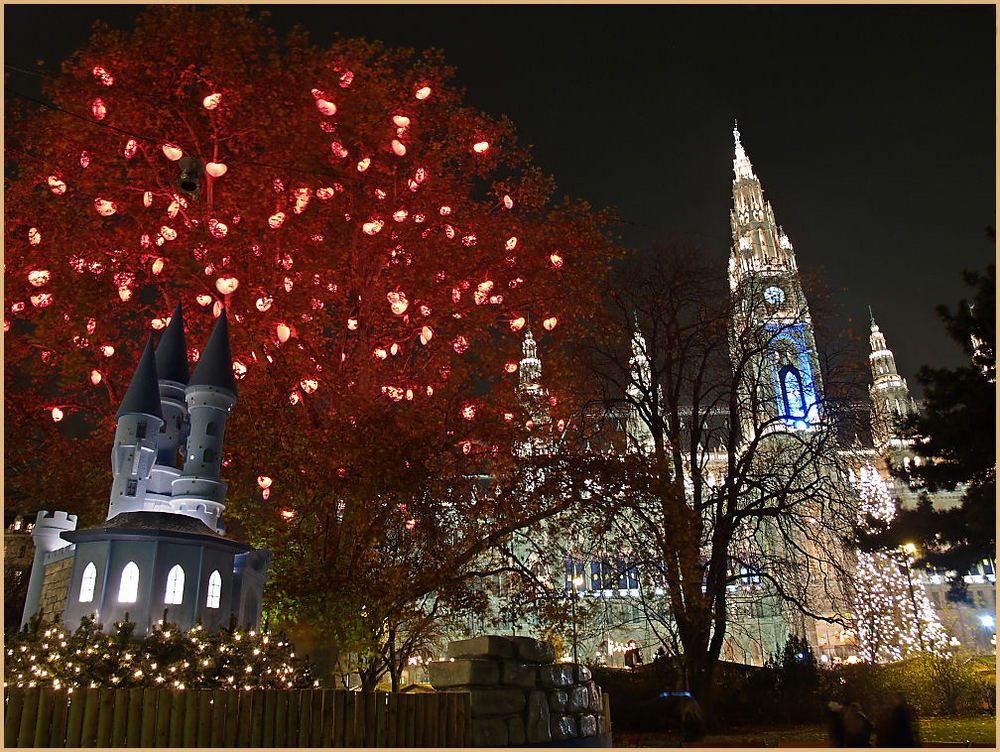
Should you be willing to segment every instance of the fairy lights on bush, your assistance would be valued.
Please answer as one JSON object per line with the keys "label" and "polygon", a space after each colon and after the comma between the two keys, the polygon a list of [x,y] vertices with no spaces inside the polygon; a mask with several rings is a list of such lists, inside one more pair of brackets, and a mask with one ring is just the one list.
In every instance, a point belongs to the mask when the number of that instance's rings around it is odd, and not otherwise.
{"label": "fairy lights on bush", "polygon": [[162,619],[145,638],[139,639],[133,634],[136,624],[124,621],[115,624],[112,635],[104,633],[92,619],[85,619],[72,633],[60,626],[43,625],[35,621],[28,630],[17,633],[5,642],[4,686],[24,687],[127,689],[139,687],[166,687],[174,689],[202,689],[235,688],[239,690],[309,688],[318,685],[307,662],[296,656],[293,646],[283,636],[238,628],[233,623],[219,631],[203,629],[200,625],[187,632]]}

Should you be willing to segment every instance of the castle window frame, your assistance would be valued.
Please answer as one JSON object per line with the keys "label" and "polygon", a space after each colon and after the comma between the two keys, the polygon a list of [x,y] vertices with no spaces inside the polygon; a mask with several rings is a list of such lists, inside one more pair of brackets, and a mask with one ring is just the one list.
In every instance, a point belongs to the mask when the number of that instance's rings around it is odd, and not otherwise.
{"label": "castle window frame", "polygon": [[138,592],[140,577],[140,571],[138,565],[133,561],[129,561],[122,569],[117,599],[119,603],[136,603],[138,598]]}
{"label": "castle window frame", "polygon": [[203,455],[203,463],[212,463],[215,461],[216,455],[214,448],[209,447],[204,450]]}
{"label": "castle window frame", "polygon": [[138,486],[138,479],[128,479],[126,482],[125,495],[131,497],[137,496]]}
{"label": "castle window frame", "polygon": [[214,570],[209,577],[208,583],[206,605],[207,608],[216,609],[220,608],[222,581],[221,575],[218,570]]}
{"label": "castle window frame", "polygon": [[138,422],[136,426],[136,437],[141,439],[146,437],[147,431],[147,422],[143,420]]}
{"label": "castle window frame", "polygon": [[185,574],[181,565],[176,564],[168,572],[164,596],[164,605],[179,605],[183,603],[183,599],[185,579]]}
{"label": "castle window frame", "polygon": [[213,436],[217,435],[217,426],[215,422],[209,422],[206,426],[206,435]]}
{"label": "castle window frame", "polygon": [[80,603],[88,603],[93,602],[97,576],[97,571],[95,563],[91,561],[85,567],[82,575],[79,595],[78,599]]}

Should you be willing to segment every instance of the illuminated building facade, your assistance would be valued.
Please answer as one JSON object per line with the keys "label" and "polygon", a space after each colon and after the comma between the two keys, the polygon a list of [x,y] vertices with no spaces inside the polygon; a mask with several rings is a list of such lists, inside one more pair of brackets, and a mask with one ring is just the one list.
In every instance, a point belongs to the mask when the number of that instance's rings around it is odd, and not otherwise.
{"label": "illuminated building facade", "polygon": [[[735,128],[733,207],[730,214],[733,241],[728,268],[731,293],[737,306],[730,332],[758,330],[767,346],[751,367],[751,377],[743,384],[741,426],[744,438],[757,436],[779,448],[798,434],[819,430],[823,400],[823,381],[808,302],[804,292],[792,243],[778,224]],[[767,550],[786,545],[764,523],[751,541],[743,542],[730,572],[727,635],[721,658],[739,663],[762,664],[793,634],[805,636],[823,666],[858,660],[860,648],[852,593],[821,575],[822,585],[808,592],[812,611],[831,620],[806,617],[780,597],[755,565],[759,559],[788,558],[787,551]],[[563,581],[568,597],[578,597],[589,623],[581,627],[580,654],[614,665],[623,665],[626,646],[634,640],[648,661],[661,642],[648,617],[652,607],[661,621],[668,605],[662,589],[643,582],[627,542],[596,541],[573,529],[560,550],[576,551],[550,563],[549,582]],[[913,452],[900,433],[901,422],[917,408],[874,319],[871,323],[871,404],[864,412],[871,413],[874,447],[844,442],[839,453],[845,467],[852,466],[843,479],[858,487],[867,463],[875,463],[888,481],[886,462],[912,461]],[[911,570],[917,602],[912,610],[926,618],[929,626],[909,632],[934,637],[936,647],[945,644],[938,614],[944,603],[942,579]],[[621,445],[625,451],[649,452],[652,439],[645,421],[632,410],[620,410],[610,417],[627,439]],[[542,394],[541,369],[534,341],[528,337],[521,367],[523,396]],[[651,375],[643,337],[636,326],[631,344],[630,368],[635,383],[650,384]],[[727,454],[706,449],[703,477],[710,485],[721,479],[727,466]],[[510,618],[503,626],[533,632],[530,618]],[[985,562],[976,583],[980,585],[993,578],[992,562]],[[843,562],[851,558],[838,541],[829,541]],[[817,541],[795,541],[802,551],[817,547]],[[632,401],[639,402],[638,388],[630,384]],[[829,552],[812,551],[816,561]],[[985,600],[996,606],[992,592]]]}

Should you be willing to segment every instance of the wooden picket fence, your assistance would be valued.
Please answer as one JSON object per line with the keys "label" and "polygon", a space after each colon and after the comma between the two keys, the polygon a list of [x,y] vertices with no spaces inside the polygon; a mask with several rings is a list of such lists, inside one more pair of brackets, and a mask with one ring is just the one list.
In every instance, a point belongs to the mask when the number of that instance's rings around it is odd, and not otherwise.
{"label": "wooden picket fence", "polygon": [[4,747],[390,747],[467,747],[472,745],[470,694],[455,692],[440,692],[421,694],[351,692],[342,690],[257,690],[79,689],[72,691],[34,688],[5,690]]}

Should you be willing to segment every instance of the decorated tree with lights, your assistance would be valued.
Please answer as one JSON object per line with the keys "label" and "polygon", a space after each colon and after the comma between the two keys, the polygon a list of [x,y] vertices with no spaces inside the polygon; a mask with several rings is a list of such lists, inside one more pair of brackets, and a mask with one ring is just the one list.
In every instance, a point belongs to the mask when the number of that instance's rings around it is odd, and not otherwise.
{"label": "decorated tree with lights", "polygon": [[[227,308],[240,401],[227,428],[228,517],[253,543],[275,551],[269,612],[277,618],[308,619],[344,637],[365,633],[361,612],[381,617],[452,580],[498,536],[549,513],[541,495],[515,505],[511,446],[528,428],[513,395],[522,329],[528,321],[553,344],[552,359],[575,326],[586,326],[609,245],[605,230],[611,217],[576,201],[553,202],[554,183],[535,168],[507,118],[492,118],[467,106],[440,54],[388,49],[363,40],[341,39],[321,50],[297,30],[282,40],[239,7],[152,6],[130,34],[97,28],[88,46],[74,55],[46,87],[51,106],[20,108],[8,96],[5,311],[8,434],[21,437],[6,445],[8,503],[27,506],[44,497],[92,522],[103,514],[113,417],[148,331],[162,330],[178,300],[184,307],[188,342],[204,342],[216,316]],[[572,390],[551,386],[565,418],[570,415]]]}
{"label": "decorated tree with lights", "polygon": [[[855,610],[860,659],[868,661],[882,663],[899,661],[920,654],[928,654],[945,657],[950,656],[949,639],[932,606],[922,583],[912,576],[913,552],[903,548],[898,551],[859,551],[855,578],[856,596]],[[859,523],[862,531],[869,530],[875,525],[889,525],[896,515],[896,506],[884,481],[870,465],[862,469],[859,487],[861,500]]]}

